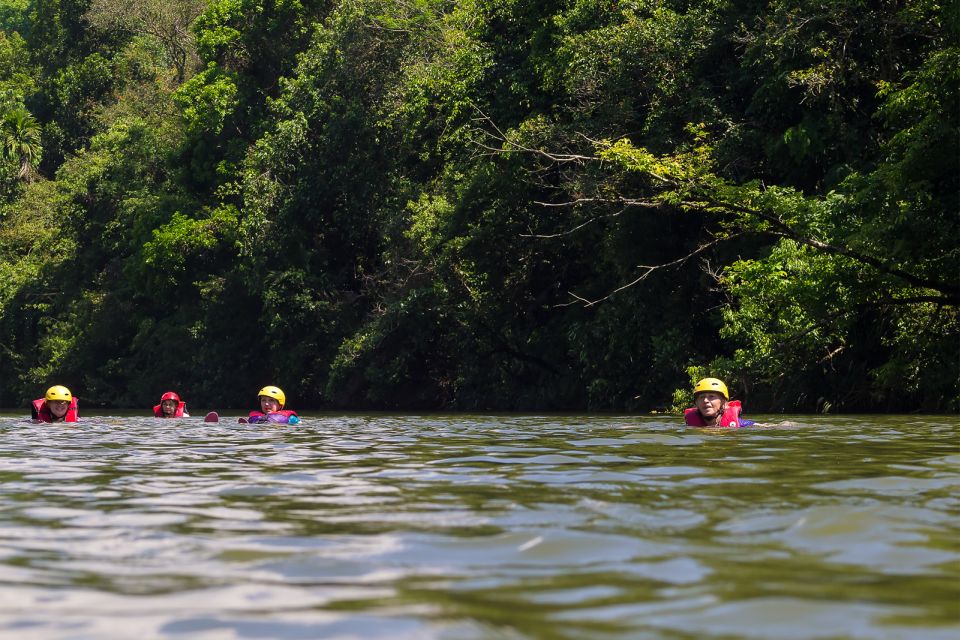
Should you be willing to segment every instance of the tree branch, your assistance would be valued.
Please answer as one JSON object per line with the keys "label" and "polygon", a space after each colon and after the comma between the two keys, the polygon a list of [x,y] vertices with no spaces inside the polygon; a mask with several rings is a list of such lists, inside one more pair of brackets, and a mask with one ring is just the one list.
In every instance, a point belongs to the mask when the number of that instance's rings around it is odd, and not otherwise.
{"label": "tree branch", "polygon": [[504,132],[482,110],[475,106],[480,116],[477,120],[488,123],[494,130],[497,134],[490,136],[513,149],[493,148],[478,142],[471,141],[478,145],[498,153],[505,153],[514,150],[532,154],[547,158],[553,162],[559,163],[578,162],[591,162],[600,161],[600,158],[593,156],[587,156],[576,154],[560,154],[552,153],[539,149],[530,148],[520,144],[508,138]]}
{"label": "tree branch", "polygon": [[567,293],[575,300],[570,302],[554,306],[559,307],[565,307],[580,303],[585,307],[590,307],[605,301],[620,292],[634,286],[648,277],[655,271],[680,265],[697,255],[721,243],[743,235],[742,233],[716,238],[698,247],[689,253],[675,260],[657,265],[637,265],[643,272],[632,281],[619,287],[603,297],[593,300],[588,300],[571,292]]}
{"label": "tree branch", "polygon": [[[751,216],[768,223],[777,230],[769,233],[786,237],[825,253],[843,256],[872,267],[882,273],[896,277],[914,286],[934,290],[944,294],[948,304],[960,304],[960,286],[923,277],[889,264],[878,258],[843,245],[832,244],[801,233],[776,216],[761,210],[721,200],[700,192],[698,201],[685,200],[678,203],[685,208],[703,211],[712,208]],[[489,124],[496,134],[487,133],[496,140],[517,150],[547,158],[556,163],[601,161],[600,157],[575,154],[558,154],[524,146],[509,140],[504,132],[485,114],[478,108],[481,120]],[[648,170],[642,172],[675,189],[685,188],[689,190],[690,185],[681,184],[678,180]],[[637,199],[621,198],[620,203],[629,206],[644,206],[653,208],[664,204],[655,198]],[[644,273],[636,280],[613,292],[609,295],[638,283],[650,273]],[[567,206],[591,200],[580,199],[551,206]],[[484,146],[494,152],[503,153],[507,150]],[[609,296],[590,302],[588,306],[604,300]],[[583,138],[597,145],[598,143],[581,134]],[[659,269],[663,264],[643,269]]]}
{"label": "tree branch", "polygon": [[755,216],[769,223],[779,230],[768,233],[786,237],[826,253],[841,255],[871,266],[883,273],[897,277],[915,286],[931,289],[944,293],[951,304],[956,304],[960,299],[960,286],[955,286],[921,277],[898,268],[890,266],[877,258],[862,253],[844,246],[839,246],[809,237],[795,230],[779,218],[761,210],[705,197],[702,202],[683,201],[682,206],[693,209],[704,210],[709,207],[726,209],[730,211]]}

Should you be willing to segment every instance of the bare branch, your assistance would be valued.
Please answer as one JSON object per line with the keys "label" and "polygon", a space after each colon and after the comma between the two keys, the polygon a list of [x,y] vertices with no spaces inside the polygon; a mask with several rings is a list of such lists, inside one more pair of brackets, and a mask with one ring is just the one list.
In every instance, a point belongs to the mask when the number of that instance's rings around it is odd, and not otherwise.
{"label": "bare branch", "polygon": [[822,364],[828,361],[833,359],[838,354],[845,350],[846,346],[845,345],[841,345],[829,352],[822,358],[816,364]]}
{"label": "bare branch", "polygon": [[605,203],[611,201],[598,198],[578,198],[574,200],[558,203],[551,203],[539,201],[534,201],[534,204],[550,208],[569,207],[575,206],[579,204],[599,202]]}
{"label": "bare branch", "polygon": [[583,228],[601,219],[618,217],[625,212],[627,207],[662,208],[662,203],[643,200],[634,200],[622,198],[616,199],[592,198],[579,198],[575,200],[559,203],[550,203],[537,201],[533,203],[546,207],[558,208],[575,206],[579,204],[593,203],[610,204],[621,204],[625,206],[615,213],[602,216],[596,216],[572,228],[553,234],[518,234],[522,237],[526,238],[549,239],[570,235]]}
{"label": "bare branch", "polygon": [[557,163],[582,162],[597,162],[601,160],[599,157],[574,154],[563,154],[551,153],[541,149],[536,149],[524,146],[509,138],[496,124],[492,119],[483,112],[480,108],[475,106],[480,116],[477,120],[485,122],[494,129],[496,135],[487,133],[507,147],[498,149],[480,144],[481,146],[497,153],[504,153],[512,151],[520,151],[543,157]]}
{"label": "bare branch", "polygon": [[557,203],[551,203],[539,201],[533,203],[546,207],[558,208],[563,207],[572,207],[581,204],[589,203],[612,204],[620,204],[626,206],[648,208],[664,208],[665,204],[655,200],[643,199],[621,198],[579,198],[569,201]]}
{"label": "bare branch", "polygon": [[121,30],[133,35],[148,35],[156,39],[163,46],[176,70],[178,84],[184,80],[188,62],[192,58],[195,47],[194,37],[188,26],[207,8],[207,0],[92,0],[85,16],[94,28],[105,30]]}
{"label": "bare branch", "polygon": [[[550,239],[570,235],[583,228],[602,218],[602,217],[594,217],[568,230],[553,234],[519,234],[519,237],[527,238]],[[620,212],[603,217],[615,217],[620,215],[623,211],[621,210]]]}
{"label": "bare branch", "polygon": [[588,300],[571,292],[567,292],[576,301],[555,306],[560,307],[570,306],[579,302],[586,307],[590,307],[605,301],[620,292],[634,286],[645,279],[656,271],[663,269],[677,266],[684,263],[693,257],[723,242],[730,240],[745,234],[739,233],[720,237],[701,245],[691,252],[675,260],[657,265],[637,265],[643,272],[632,281],[619,287],[603,297],[593,300]]}

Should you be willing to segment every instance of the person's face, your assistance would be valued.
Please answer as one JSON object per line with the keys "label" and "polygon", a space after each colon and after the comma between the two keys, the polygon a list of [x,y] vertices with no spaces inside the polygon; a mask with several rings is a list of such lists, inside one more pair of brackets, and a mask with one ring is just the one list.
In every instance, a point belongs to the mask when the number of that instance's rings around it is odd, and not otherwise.
{"label": "person's face", "polygon": [[260,401],[261,411],[264,413],[269,413],[278,411],[280,409],[280,405],[278,401],[272,397],[266,396],[260,396]]}
{"label": "person's face", "polygon": [[52,415],[57,418],[63,418],[67,413],[70,403],[69,401],[61,400],[46,401]]}
{"label": "person's face", "polygon": [[695,400],[696,407],[705,420],[711,420],[717,418],[722,414],[726,401],[723,395],[712,391],[698,393]]}
{"label": "person's face", "polygon": [[172,399],[168,399],[161,402],[162,411],[164,415],[172,415],[175,413],[177,405],[177,401]]}

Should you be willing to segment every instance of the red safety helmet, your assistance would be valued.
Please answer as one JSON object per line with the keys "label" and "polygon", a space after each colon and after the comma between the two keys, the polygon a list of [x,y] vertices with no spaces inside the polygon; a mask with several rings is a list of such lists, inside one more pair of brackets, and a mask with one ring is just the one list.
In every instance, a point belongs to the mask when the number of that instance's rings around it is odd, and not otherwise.
{"label": "red safety helmet", "polygon": [[161,398],[161,402],[167,400],[174,400],[180,403],[180,398],[177,393],[170,391],[163,394]]}

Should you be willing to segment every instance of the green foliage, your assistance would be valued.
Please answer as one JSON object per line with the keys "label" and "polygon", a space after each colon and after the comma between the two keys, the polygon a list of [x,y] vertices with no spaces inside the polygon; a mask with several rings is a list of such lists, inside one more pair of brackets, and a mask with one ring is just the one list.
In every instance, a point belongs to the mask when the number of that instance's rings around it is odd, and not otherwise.
{"label": "green foliage", "polygon": [[[856,375],[885,381],[884,391],[876,390],[888,406],[900,406],[906,397],[925,395],[932,408],[955,394],[956,379],[932,349],[903,349],[907,344],[920,339],[948,347],[946,336],[953,335],[955,311],[960,295],[956,282],[942,276],[941,268],[948,263],[953,271],[960,268],[955,241],[958,237],[956,222],[943,217],[943,209],[923,206],[931,197],[950,198],[939,187],[956,188],[955,174],[942,166],[926,174],[932,181],[891,183],[889,176],[904,177],[904,168],[892,172],[885,163],[869,179],[853,176],[846,181],[848,193],[832,192],[821,198],[807,197],[790,188],[768,188],[757,184],[735,185],[713,174],[697,154],[710,152],[707,146],[669,156],[657,156],[622,139],[615,144],[600,143],[600,156],[653,178],[654,192],[648,201],[711,214],[719,238],[745,232],[783,238],[759,258],[733,260],[717,280],[731,299],[723,308],[724,326],[719,335],[738,346],[733,355],[734,370],[768,386],[766,402],[778,407],[805,406],[815,382],[796,383],[820,368],[821,378],[832,379],[841,361],[845,386],[857,388]],[[944,237],[908,235],[897,241],[921,216],[945,230],[948,246],[942,245]],[[877,354],[859,351],[856,339],[865,333],[890,349],[878,369],[871,368]],[[945,306],[950,309],[945,333],[920,337],[919,326],[930,327]],[[922,390],[908,373],[934,366],[941,370]],[[868,397],[853,394],[828,401],[833,406],[868,403]],[[890,144],[897,164],[902,137],[896,134]],[[914,205],[897,199],[907,188],[914,193]],[[818,405],[831,392],[824,387]],[[899,398],[885,396],[896,388]],[[710,368],[721,369],[720,359]],[[926,138],[913,139],[927,145]],[[884,212],[885,205],[897,211]]]}
{"label": "green foliage", "polygon": [[202,219],[191,219],[179,212],[175,212],[169,222],[154,230],[152,240],[144,244],[142,256],[145,265],[159,275],[173,283],[181,282],[186,273],[189,261],[235,239],[238,213],[235,207],[225,206],[212,211],[209,216]]}
{"label": "green foliage", "polygon": [[0,120],[0,143],[2,143],[2,156],[8,161],[12,161],[18,165],[17,177],[27,181],[31,181],[36,167],[39,163],[43,149],[40,144],[40,128],[36,120],[23,105],[8,108],[4,111]]}
{"label": "green foliage", "polygon": [[23,63],[29,54],[26,41],[16,32],[6,33],[0,30],[0,97],[0,101],[4,102],[24,100],[32,96],[36,91],[36,79],[37,69],[31,65]]}
{"label": "green foliage", "polygon": [[174,96],[176,104],[180,107],[188,132],[195,134],[205,134],[218,135],[223,131],[224,127],[239,105],[238,92],[235,75],[225,71],[211,63],[207,68],[185,83]]}
{"label": "green foliage", "polygon": [[95,30],[108,34],[115,34],[147,40],[157,44],[163,51],[167,64],[175,68],[175,80],[178,84],[184,82],[189,68],[195,65],[195,47],[190,26],[207,5],[206,0],[92,0],[84,18]]}
{"label": "green foliage", "polygon": [[293,62],[293,57],[305,46],[311,27],[310,12],[319,10],[328,3],[316,0],[212,0],[195,23],[198,51],[203,61],[213,61],[226,68],[263,80],[274,79],[285,72]]}
{"label": "green foliage", "polygon": [[879,140],[870,117],[879,107],[875,88],[878,84],[897,80],[904,70],[911,69],[926,50],[944,45],[943,3],[926,1],[906,3],[866,3],[850,0],[781,0],[752,20],[743,20],[737,39],[742,45],[743,71],[733,78],[739,90],[751,96],[746,111],[756,120],[760,135],[755,136],[766,170],[785,177],[779,181],[806,189],[834,187],[849,171],[869,168]]}
{"label": "green foliage", "polygon": [[36,99],[38,106],[35,113],[44,123],[45,173],[52,175],[69,154],[83,147],[98,130],[97,122],[100,103],[111,100],[115,80],[112,63],[100,53],[93,53],[88,56],[53,71],[45,78],[40,93]]}
{"label": "green foliage", "polygon": [[[50,182],[39,181],[25,187],[15,206],[3,207],[0,223],[0,307],[4,312],[0,324],[5,362],[10,363],[3,370],[3,387],[15,388],[19,385],[31,385],[35,380],[30,372],[37,369],[35,346],[47,332],[39,324],[46,321],[46,328],[50,327],[60,307],[60,301],[69,295],[69,283],[62,278],[64,268],[75,255],[77,245],[66,227],[62,212],[68,211],[68,203]],[[20,351],[20,345],[30,345],[29,349]]]}
{"label": "green foliage", "polygon": [[692,72],[712,42],[717,18],[712,3],[699,3],[696,9],[670,2],[617,3],[592,2],[574,2],[568,11],[557,16],[555,21],[562,34],[562,40],[557,48],[555,64],[544,68],[544,78],[552,85],[561,86],[572,99],[571,106],[579,117],[588,117],[599,125],[603,132],[623,132],[623,122],[635,124],[651,141],[659,145],[667,144],[678,132],[679,126],[699,114],[710,113],[714,108],[698,83],[703,80]]}
{"label": "green foliage", "polygon": [[31,0],[0,0],[0,31],[11,32],[19,31],[23,29],[29,6]]}
{"label": "green foliage", "polygon": [[243,0],[222,0],[222,1],[210,3],[208,9],[196,24],[195,28],[198,34],[198,49],[202,58],[209,61],[219,61],[223,63],[232,58],[244,58],[247,52],[240,50],[243,34],[239,28],[231,25],[234,20],[242,15],[243,7]]}
{"label": "green foliage", "polygon": [[661,410],[688,407],[691,381],[708,373],[724,379],[750,410],[958,410],[960,223],[957,218],[960,66],[953,9],[932,1],[866,4],[850,0],[781,0],[769,3],[468,0],[287,0],[143,1],[35,0],[0,2],[0,354],[0,403],[22,402],[51,377],[77,387],[83,398],[144,407],[171,383],[195,401],[238,406],[266,382],[283,385],[300,405],[404,409]]}

